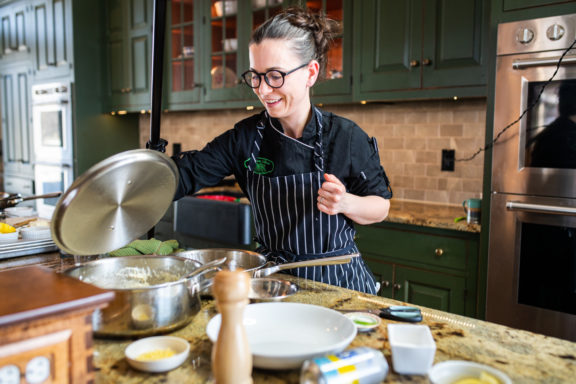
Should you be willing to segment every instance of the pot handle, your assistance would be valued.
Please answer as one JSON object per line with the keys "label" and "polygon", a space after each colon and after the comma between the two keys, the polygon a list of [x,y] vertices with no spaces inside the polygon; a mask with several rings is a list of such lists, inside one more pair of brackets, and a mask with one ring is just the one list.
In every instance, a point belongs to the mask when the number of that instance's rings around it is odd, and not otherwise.
{"label": "pot handle", "polygon": [[228,258],[225,257],[218,259],[209,262],[197,268],[184,277],[184,279],[189,280],[189,279],[203,275],[208,272],[213,271],[217,271],[221,270],[220,265],[221,265],[226,262],[224,261]]}
{"label": "pot handle", "polygon": [[260,269],[255,271],[254,277],[259,278],[268,276],[281,270],[291,269],[296,268],[314,266],[321,266],[339,264],[344,264],[349,263],[354,257],[358,257],[361,255],[358,253],[354,253],[345,255],[308,260],[290,263],[276,265],[266,268]]}

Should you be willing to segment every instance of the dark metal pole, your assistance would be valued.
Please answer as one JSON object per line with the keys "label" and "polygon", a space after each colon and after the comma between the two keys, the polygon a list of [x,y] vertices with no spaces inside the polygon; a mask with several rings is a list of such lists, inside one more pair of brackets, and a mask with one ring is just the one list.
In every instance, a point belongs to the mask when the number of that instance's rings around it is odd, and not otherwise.
{"label": "dark metal pole", "polygon": [[150,139],[147,144],[147,148],[159,151],[164,153],[167,142],[160,138],[160,123],[162,104],[162,82],[163,78],[164,46],[166,19],[166,0],[154,0],[153,26],[152,49],[151,86],[151,105],[150,128]]}
{"label": "dark metal pole", "polygon": [[[162,100],[162,90],[164,51],[164,45],[166,21],[166,0],[154,0],[153,26],[151,72],[151,105],[150,128],[150,139],[145,147],[164,153],[168,142],[160,138],[160,127]],[[150,239],[154,237],[155,227],[152,227],[147,234],[147,238]]]}

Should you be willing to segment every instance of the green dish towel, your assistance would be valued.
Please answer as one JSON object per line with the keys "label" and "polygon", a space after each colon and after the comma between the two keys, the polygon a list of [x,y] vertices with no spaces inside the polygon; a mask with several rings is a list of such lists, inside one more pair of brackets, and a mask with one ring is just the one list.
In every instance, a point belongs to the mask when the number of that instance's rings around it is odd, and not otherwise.
{"label": "green dish towel", "polygon": [[178,241],[174,240],[161,241],[153,238],[148,240],[135,240],[123,247],[109,253],[110,256],[123,256],[146,255],[169,255],[174,253],[180,251]]}

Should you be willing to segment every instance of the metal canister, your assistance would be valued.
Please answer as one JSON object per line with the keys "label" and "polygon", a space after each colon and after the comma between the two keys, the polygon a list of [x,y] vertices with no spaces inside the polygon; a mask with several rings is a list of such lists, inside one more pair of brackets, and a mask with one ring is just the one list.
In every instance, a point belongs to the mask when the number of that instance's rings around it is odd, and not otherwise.
{"label": "metal canister", "polygon": [[300,378],[300,384],[374,384],[381,383],[386,378],[389,369],[388,364],[381,351],[372,348],[364,347],[360,347],[335,354],[331,354],[305,361],[302,367]]}

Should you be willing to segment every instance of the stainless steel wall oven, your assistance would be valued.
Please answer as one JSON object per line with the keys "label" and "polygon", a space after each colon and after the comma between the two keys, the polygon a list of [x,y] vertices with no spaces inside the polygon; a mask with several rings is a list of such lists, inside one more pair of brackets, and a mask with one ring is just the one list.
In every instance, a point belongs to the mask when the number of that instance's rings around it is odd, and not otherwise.
{"label": "stainless steel wall oven", "polygon": [[[497,63],[494,116],[494,135],[497,139],[493,147],[492,182],[486,319],[490,321],[566,339],[576,341],[576,51],[573,46],[576,36],[576,14],[501,24],[498,29]],[[520,122],[510,125],[521,116]]]}

